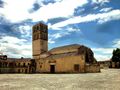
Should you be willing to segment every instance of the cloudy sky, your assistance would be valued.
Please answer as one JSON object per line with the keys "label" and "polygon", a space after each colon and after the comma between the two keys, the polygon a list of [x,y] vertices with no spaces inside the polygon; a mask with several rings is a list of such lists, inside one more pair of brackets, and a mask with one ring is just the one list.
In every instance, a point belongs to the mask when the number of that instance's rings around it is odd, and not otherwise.
{"label": "cloudy sky", "polygon": [[90,47],[93,51],[96,59],[99,60],[107,60],[111,58],[113,49],[118,48],[120,48],[120,28],[119,30],[120,24],[120,0],[0,0],[0,46],[1,52],[8,55],[10,57],[32,57],[31,32],[31,27],[35,24],[39,22],[42,22],[48,25],[49,29],[49,49],[60,46],[71,44],[79,44],[84,45]]}

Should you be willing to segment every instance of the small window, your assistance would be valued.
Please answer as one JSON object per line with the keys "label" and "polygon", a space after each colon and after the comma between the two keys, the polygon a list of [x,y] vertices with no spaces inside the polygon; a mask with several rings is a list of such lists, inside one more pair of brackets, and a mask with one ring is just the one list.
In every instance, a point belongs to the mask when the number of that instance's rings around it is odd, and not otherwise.
{"label": "small window", "polygon": [[37,26],[37,30],[39,30],[39,26]]}
{"label": "small window", "polygon": [[43,25],[41,25],[40,28],[43,32]]}
{"label": "small window", "polygon": [[34,32],[36,32],[36,27],[32,28],[34,29]]}
{"label": "small window", "polygon": [[42,65],[40,65],[40,68],[42,68]]}
{"label": "small window", "polygon": [[79,66],[79,64],[75,64],[74,67],[74,71],[79,71],[80,64]]}
{"label": "small window", "polygon": [[44,25],[43,30],[45,33],[46,31],[46,27]]}

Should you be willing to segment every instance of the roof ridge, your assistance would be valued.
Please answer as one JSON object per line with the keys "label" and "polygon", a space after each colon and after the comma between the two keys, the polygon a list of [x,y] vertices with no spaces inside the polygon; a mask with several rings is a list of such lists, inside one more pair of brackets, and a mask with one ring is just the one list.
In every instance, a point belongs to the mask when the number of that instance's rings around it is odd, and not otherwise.
{"label": "roof ridge", "polygon": [[58,48],[62,48],[74,46],[83,46],[79,44],[68,44],[70,45],[59,46],[51,49],[50,51]]}

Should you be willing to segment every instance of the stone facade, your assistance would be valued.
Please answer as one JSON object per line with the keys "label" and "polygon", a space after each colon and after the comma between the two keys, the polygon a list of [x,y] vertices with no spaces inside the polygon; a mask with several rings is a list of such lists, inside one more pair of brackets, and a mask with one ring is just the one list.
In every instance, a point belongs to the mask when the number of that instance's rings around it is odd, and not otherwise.
{"label": "stone facade", "polygon": [[85,67],[86,72],[91,73],[93,73],[100,72],[100,68],[98,63],[94,64],[89,64],[87,65],[86,63],[86,69]]}
{"label": "stone facade", "polygon": [[106,68],[118,68],[119,70],[120,66],[120,61],[113,62],[112,60],[107,60],[105,61],[101,61],[97,62],[101,65],[100,66],[101,69]]}
{"label": "stone facade", "polygon": [[[41,59],[38,61],[40,63],[37,63],[37,69],[36,67],[37,72],[50,72],[53,73],[51,72],[55,73],[54,72],[58,73],[62,73],[69,72],[67,73],[76,72],[85,72],[84,69],[84,59],[83,61],[84,56],[80,55],[82,56],[76,55],[74,56],[69,56],[58,58],[55,59],[54,56],[49,58]],[[76,66],[77,69],[75,71],[75,64]],[[74,63],[73,61],[74,59]]]}
{"label": "stone facade", "polygon": [[37,23],[39,24],[34,25],[32,29],[32,43],[33,57],[35,59],[40,59],[40,54],[48,51],[48,29],[47,25],[41,23]]}
{"label": "stone facade", "polygon": [[[33,40],[32,39],[33,45],[33,56],[36,62],[36,72],[39,73],[72,73],[89,72],[100,72],[100,68],[99,65],[95,59],[93,53],[91,49],[83,45],[74,44],[72,45],[68,45],[60,47],[54,48],[48,51],[46,47],[48,47],[48,33],[47,28],[44,29],[43,27],[48,27],[45,25],[40,23],[33,26]],[[36,32],[39,37],[35,39],[34,38],[36,36]],[[43,44],[41,43],[44,43],[44,47],[42,46]],[[34,27],[38,27],[39,28],[34,28]],[[44,32],[44,34],[41,33]],[[34,31],[35,30],[37,31]],[[42,38],[43,37],[45,38]]]}
{"label": "stone facade", "polygon": [[[35,64],[34,60],[27,58],[22,58],[18,59],[12,58],[4,58],[6,59],[0,58],[0,73],[35,73]],[[7,55],[5,55],[1,55],[0,57],[3,57]]]}
{"label": "stone facade", "polygon": [[120,61],[115,62],[111,61],[110,64],[110,68],[119,68],[120,70]]}

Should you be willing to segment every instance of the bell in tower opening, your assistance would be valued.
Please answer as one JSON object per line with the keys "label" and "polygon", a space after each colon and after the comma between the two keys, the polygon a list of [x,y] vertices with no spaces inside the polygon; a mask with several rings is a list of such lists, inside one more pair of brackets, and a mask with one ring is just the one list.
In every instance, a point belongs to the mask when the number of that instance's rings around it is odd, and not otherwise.
{"label": "bell in tower opening", "polygon": [[48,26],[42,23],[37,23],[39,24],[34,25],[32,29],[32,46],[33,58],[35,59],[39,59],[40,58],[40,54],[41,54],[48,51]]}

